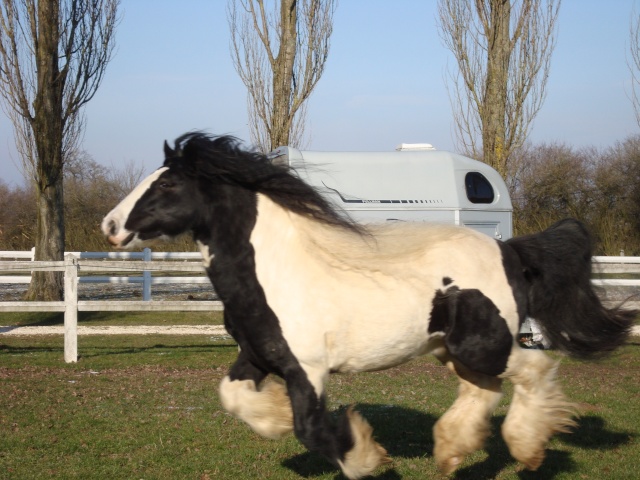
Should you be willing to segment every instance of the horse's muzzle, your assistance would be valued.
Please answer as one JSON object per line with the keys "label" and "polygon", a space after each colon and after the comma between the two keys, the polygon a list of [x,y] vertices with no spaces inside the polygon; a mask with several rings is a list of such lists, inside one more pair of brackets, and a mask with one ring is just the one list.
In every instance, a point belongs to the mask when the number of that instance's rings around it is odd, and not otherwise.
{"label": "horse's muzzle", "polygon": [[107,241],[114,247],[120,249],[125,249],[130,242],[134,239],[136,233],[129,233],[124,239],[120,239],[115,235],[107,235]]}

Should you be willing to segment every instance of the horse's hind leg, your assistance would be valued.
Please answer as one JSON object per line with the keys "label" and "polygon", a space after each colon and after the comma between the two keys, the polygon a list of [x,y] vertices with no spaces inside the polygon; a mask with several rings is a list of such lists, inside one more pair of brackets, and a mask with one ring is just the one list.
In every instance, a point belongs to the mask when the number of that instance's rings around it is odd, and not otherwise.
{"label": "horse's hind leg", "polygon": [[502,395],[500,379],[472,371],[450,358],[440,358],[447,366],[459,376],[459,386],[458,397],[452,406],[438,421],[434,427],[434,455],[437,465],[441,472],[448,475],[454,471],[461,463],[465,456],[483,447],[485,439],[490,435],[490,417],[497,406]]}
{"label": "horse's hind leg", "polygon": [[571,419],[576,407],[566,400],[555,380],[557,363],[540,350],[530,350],[514,347],[505,372],[501,377],[511,380],[514,385],[513,399],[502,429],[502,433],[512,456],[531,470],[536,470],[541,464],[544,458],[546,445],[550,437],[556,432],[566,432],[576,423]]}
{"label": "horse's hind leg", "polygon": [[293,430],[293,417],[290,399],[287,394],[285,386],[279,383],[269,382],[260,388],[260,384],[267,374],[255,367],[241,351],[237,360],[230,370],[229,374],[223,378],[219,389],[221,401],[225,409],[247,423],[254,431],[268,438],[278,438]]}

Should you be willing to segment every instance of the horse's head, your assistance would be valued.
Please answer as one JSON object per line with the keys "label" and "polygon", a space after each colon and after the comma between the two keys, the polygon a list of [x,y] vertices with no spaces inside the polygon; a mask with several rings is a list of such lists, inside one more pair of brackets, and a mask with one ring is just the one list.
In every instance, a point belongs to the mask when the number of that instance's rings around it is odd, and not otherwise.
{"label": "horse's head", "polygon": [[[184,135],[176,140],[175,151],[165,143],[165,161],[163,166],[144,180],[102,220],[102,230],[111,244],[118,248],[134,248],[154,240],[166,240],[188,231],[199,241],[207,240],[213,232],[217,239],[238,235],[246,239],[255,221],[257,213],[257,194],[262,193],[285,209],[313,220],[359,232],[360,228],[339,213],[313,188],[281,166],[273,165],[267,156],[241,148],[237,139],[227,136],[214,137],[195,132]],[[214,223],[225,226],[224,231],[218,229],[212,230]]]}
{"label": "horse's head", "polygon": [[178,154],[165,143],[165,164],[145,179],[110,212],[104,218],[101,225],[102,231],[112,245],[120,249],[133,249],[153,242],[170,240],[192,228],[198,204],[198,193],[193,177],[187,174],[178,158]]}

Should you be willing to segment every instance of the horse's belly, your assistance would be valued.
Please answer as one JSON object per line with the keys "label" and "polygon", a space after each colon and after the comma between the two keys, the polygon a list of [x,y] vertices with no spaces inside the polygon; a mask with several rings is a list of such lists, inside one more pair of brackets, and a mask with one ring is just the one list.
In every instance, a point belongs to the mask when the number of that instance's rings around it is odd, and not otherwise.
{"label": "horse's belly", "polygon": [[332,292],[327,292],[329,285],[325,283],[323,292],[316,290],[317,296],[306,297],[304,303],[296,304],[304,297],[293,295],[287,298],[287,302],[273,302],[271,305],[279,319],[285,337],[296,358],[303,364],[312,365],[336,372],[347,372],[380,370],[403,363],[434,348],[436,338],[427,332],[431,308],[428,292],[416,290],[405,285],[395,288],[391,284],[384,289],[376,291],[370,285],[353,283],[349,291],[336,287]]}
{"label": "horse's belly", "polygon": [[403,322],[392,322],[387,325],[377,325],[354,332],[347,333],[340,331],[327,333],[325,339],[326,350],[330,370],[336,372],[351,372],[381,370],[401,364],[411,359],[429,352],[441,345],[441,335],[428,335],[426,323],[424,319],[411,324],[403,324]]}

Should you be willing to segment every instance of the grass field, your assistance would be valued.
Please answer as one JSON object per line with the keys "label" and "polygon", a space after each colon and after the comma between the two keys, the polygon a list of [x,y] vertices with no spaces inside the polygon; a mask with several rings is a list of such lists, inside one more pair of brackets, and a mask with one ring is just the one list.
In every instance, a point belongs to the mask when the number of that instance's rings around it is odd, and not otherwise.
{"label": "grass field", "polygon": [[[122,336],[80,337],[79,344],[80,361],[76,364],[63,364],[62,336],[23,337],[0,337],[0,478],[15,479],[51,478],[68,479],[327,479],[342,478],[338,471],[317,455],[308,453],[292,435],[278,441],[263,439],[221,409],[217,396],[217,385],[238,353],[236,345],[227,340],[204,336]],[[574,434],[558,436],[551,441],[546,461],[538,472],[525,472],[511,459],[498,431],[506,413],[510,386],[492,421],[494,433],[483,450],[468,458],[453,479],[640,479],[640,343],[628,344],[610,359],[588,364],[563,358],[558,376],[569,398],[579,403],[582,415]],[[456,378],[429,356],[384,372],[333,376],[328,387],[331,408],[339,412],[351,403],[372,423],[377,440],[387,448],[394,462],[376,471],[378,479],[411,479],[440,478],[432,457],[432,425],[453,401],[456,391]],[[0,324],[40,324],[57,322],[57,318],[13,317],[10,323],[3,313]],[[117,320],[103,316],[84,318],[81,322],[128,324],[146,319],[129,315]],[[162,321],[175,322],[173,317]]]}

